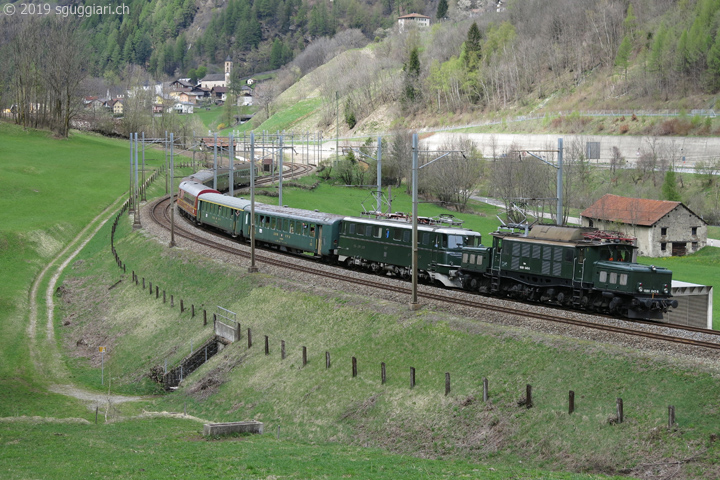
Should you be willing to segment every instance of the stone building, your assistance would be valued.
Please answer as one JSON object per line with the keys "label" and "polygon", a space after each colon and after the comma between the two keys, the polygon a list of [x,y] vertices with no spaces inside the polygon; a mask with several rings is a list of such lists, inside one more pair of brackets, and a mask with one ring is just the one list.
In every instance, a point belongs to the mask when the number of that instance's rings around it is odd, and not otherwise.
{"label": "stone building", "polygon": [[695,252],[707,245],[707,223],[680,202],[630,198],[607,194],[581,213],[582,225],[610,231],[619,231],[637,238],[638,255],[652,257],[680,256]]}

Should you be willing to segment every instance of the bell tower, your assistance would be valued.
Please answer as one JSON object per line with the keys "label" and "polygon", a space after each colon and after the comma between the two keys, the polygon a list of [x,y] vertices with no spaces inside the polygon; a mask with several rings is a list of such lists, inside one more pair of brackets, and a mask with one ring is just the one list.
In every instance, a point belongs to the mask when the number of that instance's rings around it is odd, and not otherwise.
{"label": "bell tower", "polygon": [[229,55],[228,55],[225,61],[224,74],[225,72],[225,79],[226,87],[229,87],[230,83],[231,76],[231,72],[233,67],[233,63]]}

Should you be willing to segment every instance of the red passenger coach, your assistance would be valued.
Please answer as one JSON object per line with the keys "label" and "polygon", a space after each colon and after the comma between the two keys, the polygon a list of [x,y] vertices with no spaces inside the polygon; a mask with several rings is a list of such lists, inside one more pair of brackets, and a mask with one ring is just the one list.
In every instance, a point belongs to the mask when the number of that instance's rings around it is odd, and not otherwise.
{"label": "red passenger coach", "polygon": [[177,200],[177,204],[183,214],[193,219],[197,217],[198,196],[205,193],[221,193],[200,183],[192,181],[184,181],[180,183]]}

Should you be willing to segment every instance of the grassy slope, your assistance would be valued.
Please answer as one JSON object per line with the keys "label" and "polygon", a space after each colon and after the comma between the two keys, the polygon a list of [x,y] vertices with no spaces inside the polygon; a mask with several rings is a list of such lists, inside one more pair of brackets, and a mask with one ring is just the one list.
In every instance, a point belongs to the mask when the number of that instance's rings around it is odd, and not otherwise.
{"label": "grassy slope", "polygon": [[[720,415],[712,405],[720,392],[712,375],[685,370],[653,358],[637,359],[618,348],[605,349],[591,342],[571,341],[498,327],[451,317],[432,309],[410,314],[400,302],[393,313],[378,313],[374,301],[330,290],[323,296],[306,294],[299,285],[263,275],[247,276],[245,264],[221,266],[179,249],[171,251],[131,230],[126,220],[119,232],[118,250],[130,267],[183,299],[212,306],[218,304],[240,313],[243,329],[252,328],[255,346],[248,350],[244,338],[193,375],[178,393],[156,400],[155,408],[181,412],[185,406],[195,415],[217,421],[255,418],[264,421],[269,433],[281,427],[283,438],[299,442],[337,442],[388,448],[393,451],[445,458],[480,459],[500,467],[521,464],[545,468],[612,472],[635,465],[675,459],[689,444],[691,452],[700,451],[709,435],[720,427]],[[119,390],[146,389],[134,380],[167,357],[170,364],[189,351],[189,339],[204,339],[210,328],[149,296],[146,290],[124,283],[111,293],[113,323],[101,327],[110,333],[111,352],[105,364]],[[121,275],[105,253],[90,251],[66,282],[79,275],[102,290]],[[80,358],[73,366],[77,379],[97,384],[97,364]],[[627,423],[615,428],[607,424],[617,397],[624,398]],[[516,405],[528,382],[535,387],[535,408],[528,410]],[[668,403],[677,407],[679,430],[667,432],[663,427]],[[576,390],[577,414],[566,415],[567,390]],[[482,404],[482,377],[490,379],[492,406]],[[92,311],[73,320],[79,328],[99,317]],[[444,372],[451,372],[453,389],[449,397],[443,395]],[[407,387],[410,366],[417,368],[418,384],[413,391]],[[360,377],[350,379],[350,356],[358,357]],[[300,369],[300,346],[307,346],[311,363]],[[379,362],[388,364],[388,384],[380,385]],[[288,359],[279,361],[279,340],[286,340]],[[331,351],[333,368],[324,370],[324,351]],[[262,352],[263,335],[270,337],[271,356]],[[96,281],[106,271],[112,278]],[[66,307],[64,314],[81,313]],[[699,462],[713,461],[705,454]],[[73,339],[72,328],[63,332]]]}
{"label": "grassy slope", "polygon": [[[0,349],[2,356],[0,363],[0,404],[7,407],[3,414],[26,414],[59,415],[64,408],[76,413],[65,398],[45,392],[41,387],[43,372],[37,372],[31,367],[26,339],[27,313],[27,296],[34,278],[44,265],[97,214],[116,199],[127,186],[127,149],[122,142],[86,135],[76,135],[67,140],[55,140],[45,132],[25,131],[15,126],[0,122],[0,135],[3,139],[0,149],[4,164],[0,176],[5,193],[0,199],[0,210],[4,212],[0,237],[0,316]],[[69,196],[71,184],[76,196]],[[37,334],[42,335],[45,329],[39,328]]]}
{"label": "grassy slope", "polygon": [[[465,475],[504,479],[513,474],[544,478],[578,478],[574,475],[513,468],[494,468],[457,462],[436,462],[396,456],[377,451],[332,445],[315,446],[274,441],[271,436],[237,442],[199,441],[199,424],[167,419],[102,424],[103,411],[100,425],[38,422],[34,420],[0,421],[0,458],[6,478],[57,478],[98,474],[117,477],[166,478],[168,474],[189,474],[210,478],[255,478],[271,474],[291,478],[332,478],[372,474],[373,478],[417,478],[418,473],[439,478]],[[93,414],[74,400],[46,392],[46,383],[53,380],[34,370],[25,341],[27,293],[40,268],[89,221],[126,189],[127,149],[123,142],[76,134],[69,140],[55,140],[41,132],[27,132],[0,122],[3,162],[2,179],[9,193],[0,200],[6,214],[0,239],[0,257],[2,302],[0,312],[0,417],[80,417],[92,421]],[[59,339],[68,338],[62,331],[63,312],[74,293],[86,294],[84,306],[91,306],[71,323],[84,321],[96,325],[106,335],[101,340],[111,346],[105,379],[120,388],[111,390],[148,392],[148,386],[137,375],[156,363],[152,355],[159,342],[151,335],[157,331],[178,345],[185,345],[196,330],[200,339],[208,333],[189,323],[185,317],[153,311],[158,304],[126,284],[109,255],[108,247],[110,224],[106,225],[72,265],[64,279],[56,325]],[[167,274],[167,283],[182,292],[210,299],[212,303],[228,304],[223,287],[243,285],[231,277],[215,291],[216,297],[198,289],[197,280],[207,285],[194,262],[173,262],[169,271],[158,264],[156,254],[165,255],[166,249],[138,234],[131,235],[126,216],[120,230],[127,236],[123,247],[137,253],[137,267],[156,268]],[[98,364],[69,356],[68,361],[73,380],[90,388],[98,388]],[[120,323],[123,308],[134,309],[132,319],[145,323],[129,336],[128,326]],[[79,291],[72,286],[87,279],[96,290]],[[129,296],[122,301],[108,301],[108,292]],[[120,288],[107,290],[119,277],[124,281]],[[147,404],[122,408],[121,412],[132,412]],[[112,407],[111,417],[119,411]],[[179,450],[189,454],[177,456]]]}

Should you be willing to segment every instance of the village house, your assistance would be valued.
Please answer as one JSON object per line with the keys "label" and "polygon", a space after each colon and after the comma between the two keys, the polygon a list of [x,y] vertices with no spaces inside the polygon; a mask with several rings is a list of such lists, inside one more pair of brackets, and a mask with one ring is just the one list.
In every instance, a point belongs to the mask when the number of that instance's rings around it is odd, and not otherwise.
{"label": "village house", "polygon": [[428,27],[430,24],[430,17],[415,13],[410,13],[412,14],[405,15],[398,18],[398,23],[400,32],[402,32],[408,27],[414,26],[419,27]]}
{"label": "village house", "polygon": [[699,250],[707,245],[707,223],[680,202],[630,198],[607,194],[581,213],[582,226],[593,227],[603,230],[618,231],[637,238],[638,255],[652,257],[682,256]]}
{"label": "village house", "polygon": [[192,103],[184,102],[178,102],[174,104],[173,109],[176,113],[181,114],[193,114],[194,112],[194,106]]}

